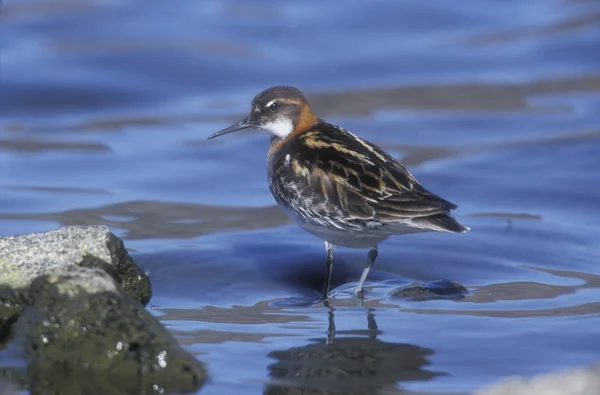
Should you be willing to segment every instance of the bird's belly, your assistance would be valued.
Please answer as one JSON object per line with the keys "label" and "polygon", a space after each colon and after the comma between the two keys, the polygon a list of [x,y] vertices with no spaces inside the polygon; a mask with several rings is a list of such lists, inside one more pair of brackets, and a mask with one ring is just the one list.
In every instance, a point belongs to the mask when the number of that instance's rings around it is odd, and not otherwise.
{"label": "bird's belly", "polygon": [[390,236],[392,234],[379,230],[366,229],[362,230],[346,229],[340,229],[333,227],[326,226],[297,219],[296,222],[300,227],[317,237],[334,245],[358,249],[375,247]]}
{"label": "bird's belly", "polygon": [[301,214],[281,204],[280,206],[292,220],[303,229],[317,237],[334,245],[358,249],[375,247],[392,235],[400,235],[418,233],[426,231],[425,229],[415,227],[408,224],[403,224],[397,223],[392,226],[386,225],[372,227],[367,225],[360,227],[344,227],[342,223],[335,223],[331,220],[326,218],[315,218],[311,221],[307,221]]}
{"label": "bird's belly", "polygon": [[302,212],[289,206],[288,204],[282,204],[278,202],[281,209],[301,228],[324,241],[326,241],[337,246],[342,246],[352,248],[369,248],[376,245],[390,235],[387,233],[368,231],[359,231],[347,228],[339,229],[340,224],[333,225],[332,221],[324,217],[313,216],[306,217],[306,212]]}

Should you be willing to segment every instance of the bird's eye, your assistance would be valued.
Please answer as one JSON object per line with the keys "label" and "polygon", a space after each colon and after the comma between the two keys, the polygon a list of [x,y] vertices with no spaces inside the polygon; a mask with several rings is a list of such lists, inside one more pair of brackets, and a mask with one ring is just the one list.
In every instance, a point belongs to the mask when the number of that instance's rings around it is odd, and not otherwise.
{"label": "bird's eye", "polygon": [[279,105],[277,102],[273,102],[269,104],[267,108],[272,112],[274,112],[278,109]]}

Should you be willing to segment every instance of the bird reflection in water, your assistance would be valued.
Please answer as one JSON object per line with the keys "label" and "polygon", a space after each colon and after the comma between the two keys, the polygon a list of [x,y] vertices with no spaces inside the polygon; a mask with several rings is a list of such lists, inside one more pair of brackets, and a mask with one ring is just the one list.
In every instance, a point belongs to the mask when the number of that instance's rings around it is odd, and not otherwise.
{"label": "bird reflection in water", "polygon": [[268,366],[271,383],[267,384],[263,393],[267,395],[298,395],[302,394],[337,395],[366,395],[388,393],[403,394],[397,383],[405,381],[425,381],[444,374],[423,369],[429,362],[427,358],[433,354],[434,350],[410,344],[390,343],[376,339],[382,332],[378,329],[373,308],[366,308],[367,316],[367,329],[336,332],[335,309],[327,302],[329,323],[326,339],[319,339],[304,346],[271,352],[268,356],[278,361]]}

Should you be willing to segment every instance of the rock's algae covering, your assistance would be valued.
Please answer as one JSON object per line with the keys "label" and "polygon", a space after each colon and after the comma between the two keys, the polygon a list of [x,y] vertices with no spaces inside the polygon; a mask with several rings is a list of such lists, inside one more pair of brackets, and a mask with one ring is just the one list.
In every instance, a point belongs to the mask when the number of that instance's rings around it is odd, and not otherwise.
{"label": "rock's algae covering", "polygon": [[5,376],[26,386],[32,394],[101,394],[111,395],[194,392],[200,389],[206,378],[204,366],[179,346],[175,340],[155,318],[143,308],[151,296],[150,284],[146,275],[133,263],[120,240],[105,227],[70,227],[47,233],[0,238],[0,348],[5,352],[16,353],[27,361],[26,369],[3,369]]}

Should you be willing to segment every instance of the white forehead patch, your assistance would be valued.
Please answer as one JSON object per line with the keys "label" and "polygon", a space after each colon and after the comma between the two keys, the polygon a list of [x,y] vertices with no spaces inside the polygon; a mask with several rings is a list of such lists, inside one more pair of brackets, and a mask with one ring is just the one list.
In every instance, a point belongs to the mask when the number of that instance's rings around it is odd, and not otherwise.
{"label": "white forehead patch", "polygon": [[283,118],[279,118],[264,125],[263,124],[261,128],[265,130],[271,134],[280,137],[284,137],[290,134],[293,130],[293,125],[291,120]]}
{"label": "white forehead patch", "polygon": [[290,158],[291,160],[290,154],[287,154],[285,158],[286,164],[287,165],[289,166],[290,164]]}

